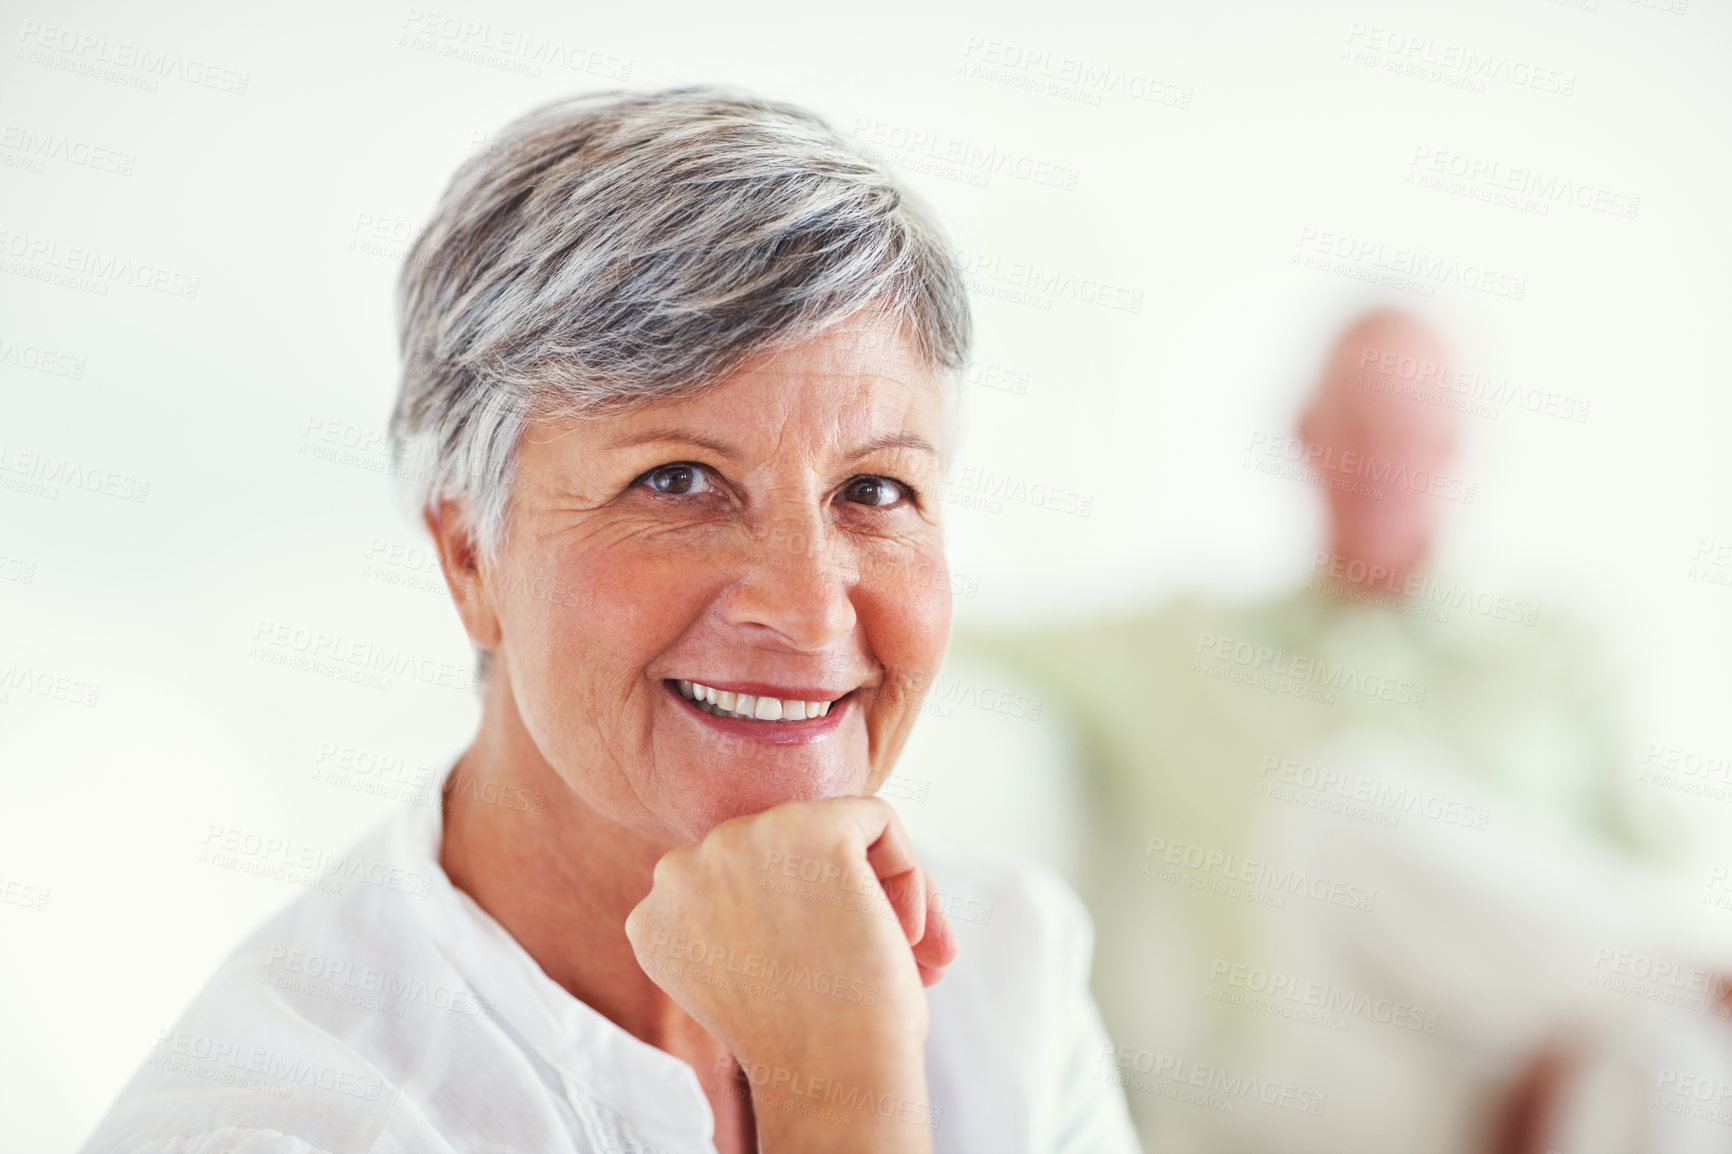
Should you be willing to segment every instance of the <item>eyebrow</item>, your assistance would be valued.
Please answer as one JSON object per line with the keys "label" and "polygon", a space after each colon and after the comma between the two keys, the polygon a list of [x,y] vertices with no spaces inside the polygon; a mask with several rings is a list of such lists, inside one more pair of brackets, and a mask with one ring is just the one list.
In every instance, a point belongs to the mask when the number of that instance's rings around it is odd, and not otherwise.
{"label": "eyebrow", "polygon": [[632,447],[639,445],[657,443],[681,443],[701,446],[732,461],[739,457],[737,450],[723,442],[717,441],[698,433],[676,427],[658,426],[636,432],[623,434],[608,441],[605,447],[612,449]]}
{"label": "eyebrow", "polygon": [[[691,430],[668,426],[658,426],[615,437],[606,443],[608,448],[623,448],[656,443],[682,443],[703,447],[729,460],[737,460],[740,455],[736,448]],[[912,432],[899,431],[883,433],[870,438],[854,448],[847,458],[851,462],[887,449],[908,449],[925,453],[935,458],[939,455],[935,447],[924,437]]]}
{"label": "eyebrow", "polygon": [[867,440],[858,447],[848,459],[852,461],[888,449],[904,448],[926,453],[936,459],[939,455],[936,449],[926,438],[915,433],[903,431],[880,434]]}

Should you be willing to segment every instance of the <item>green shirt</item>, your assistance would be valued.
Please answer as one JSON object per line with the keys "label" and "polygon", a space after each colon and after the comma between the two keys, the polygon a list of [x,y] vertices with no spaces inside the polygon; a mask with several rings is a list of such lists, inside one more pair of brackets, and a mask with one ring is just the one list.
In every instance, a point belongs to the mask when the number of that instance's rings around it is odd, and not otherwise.
{"label": "green shirt", "polygon": [[[958,631],[958,652],[994,661],[1031,685],[1067,720],[1083,758],[1097,835],[1121,846],[1111,870],[1123,873],[1130,853],[1177,844],[1242,856],[1252,835],[1247,819],[1257,798],[1284,783],[1307,795],[1332,795],[1386,821],[1442,820],[1470,826],[1496,820],[1496,809],[1443,797],[1404,796],[1368,775],[1319,790],[1312,756],[1351,735],[1371,735],[1427,751],[1473,781],[1473,796],[1491,795],[1512,806],[1539,808],[1629,848],[1641,844],[1619,792],[1629,757],[1619,719],[1619,678],[1586,631],[1526,606],[1461,594],[1466,587],[1437,583],[1416,599],[1353,600],[1314,584],[1271,602],[1241,606],[1194,598],[1091,624],[1014,634]],[[1244,905],[1200,889],[1182,895],[1206,946],[1226,951],[1242,945]]]}

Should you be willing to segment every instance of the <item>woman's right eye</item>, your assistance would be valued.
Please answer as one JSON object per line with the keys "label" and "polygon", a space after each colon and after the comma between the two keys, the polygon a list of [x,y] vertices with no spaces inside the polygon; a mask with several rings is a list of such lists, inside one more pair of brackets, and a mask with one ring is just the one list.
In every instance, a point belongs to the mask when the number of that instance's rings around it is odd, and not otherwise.
{"label": "woman's right eye", "polygon": [[714,491],[715,487],[702,467],[694,464],[678,463],[661,466],[641,476],[637,483],[647,485],[651,490],[664,495],[687,495]]}

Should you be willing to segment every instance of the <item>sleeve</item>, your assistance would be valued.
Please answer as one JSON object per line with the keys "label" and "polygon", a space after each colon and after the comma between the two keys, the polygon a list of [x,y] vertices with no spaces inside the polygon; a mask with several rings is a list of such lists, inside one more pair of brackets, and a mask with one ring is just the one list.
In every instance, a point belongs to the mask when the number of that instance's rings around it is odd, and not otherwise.
{"label": "sleeve", "polygon": [[1589,826],[1621,848],[1655,862],[1676,864],[1679,849],[1689,835],[1675,796],[1638,787],[1640,764],[1633,738],[1630,683],[1620,672],[1623,665],[1611,643],[1581,629],[1577,643],[1566,651],[1569,658],[1567,672],[1573,682],[1571,722],[1580,727],[1586,747],[1582,775]]}
{"label": "sleeve", "polygon": [[1052,928],[1046,1004],[1051,1064],[1045,1084],[1054,1087],[1049,1138],[1040,1148],[1055,1154],[1142,1154],[1113,1061],[1113,1047],[1089,989],[1094,934],[1091,920],[1075,893],[1056,879],[1037,875],[1030,880],[1047,923]]}

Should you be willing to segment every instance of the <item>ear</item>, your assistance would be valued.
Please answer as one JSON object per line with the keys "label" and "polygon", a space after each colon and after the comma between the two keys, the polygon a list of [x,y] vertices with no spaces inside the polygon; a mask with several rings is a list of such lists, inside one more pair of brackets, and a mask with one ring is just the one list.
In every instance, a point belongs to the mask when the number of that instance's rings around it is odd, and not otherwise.
{"label": "ear", "polygon": [[423,518],[438,552],[444,576],[467,634],[475,647],[491,652],[500,645],[501,631],[491,588],[491,574],[485,571],[463,507],[459,502],[444,500],[423,510]]}

